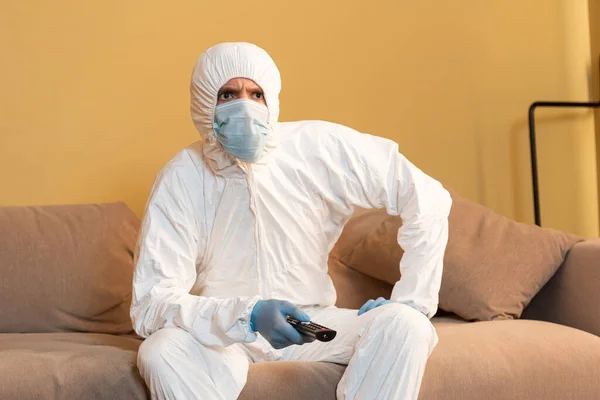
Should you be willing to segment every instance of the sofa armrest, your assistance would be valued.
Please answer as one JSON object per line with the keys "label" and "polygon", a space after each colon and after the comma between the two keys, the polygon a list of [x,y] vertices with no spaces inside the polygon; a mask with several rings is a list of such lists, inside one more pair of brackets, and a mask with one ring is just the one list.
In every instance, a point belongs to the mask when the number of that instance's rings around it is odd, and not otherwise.
{"label": "sofa armrest", "polygon": [[524,312],[522,318],[548,321],[576,328],[600,336],[600,239],[593,239],[580,242],[573,246],[567,255],[563,264],[552,278],[534,298]]}

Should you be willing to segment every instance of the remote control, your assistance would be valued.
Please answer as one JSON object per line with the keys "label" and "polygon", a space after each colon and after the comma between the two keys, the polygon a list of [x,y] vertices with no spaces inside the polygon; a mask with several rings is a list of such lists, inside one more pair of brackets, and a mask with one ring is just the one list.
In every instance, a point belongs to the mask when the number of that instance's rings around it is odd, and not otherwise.
{"label": "remote control", "polygon": [[307,322],[302,322],[288,315],[287,320],[297,331],[303,335],[313,337],[322,342],[326,342],[330,341],[334,339],[336,335],[336,331],[317,324],[311,321]]}

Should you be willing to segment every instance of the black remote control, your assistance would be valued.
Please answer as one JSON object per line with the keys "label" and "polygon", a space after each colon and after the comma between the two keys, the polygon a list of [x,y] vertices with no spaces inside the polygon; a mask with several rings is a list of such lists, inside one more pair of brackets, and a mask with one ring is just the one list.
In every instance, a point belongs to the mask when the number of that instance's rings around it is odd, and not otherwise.
{"label": "black remote control", "polygon": [[326,342],[330,341],[334,339],[336,335],[336,331],[317,324],[311,321],[307,322],[302,322],[288,315],[287,320],[297,331],[303,335],[316,338],[318,341]]}

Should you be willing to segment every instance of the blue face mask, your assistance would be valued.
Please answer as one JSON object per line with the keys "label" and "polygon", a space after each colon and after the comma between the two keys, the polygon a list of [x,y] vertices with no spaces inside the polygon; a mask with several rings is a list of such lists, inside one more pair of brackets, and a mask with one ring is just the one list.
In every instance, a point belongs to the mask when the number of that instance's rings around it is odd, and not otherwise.
{"label": "blue face mask", "polygon": [[267,141],[269,132],[269,112],[267,107],[254,101],[245,99],[241,99],[218,105],[215,110],[214,128],[218,141],[226,151],[242,161],[253,163],[259,160]]}

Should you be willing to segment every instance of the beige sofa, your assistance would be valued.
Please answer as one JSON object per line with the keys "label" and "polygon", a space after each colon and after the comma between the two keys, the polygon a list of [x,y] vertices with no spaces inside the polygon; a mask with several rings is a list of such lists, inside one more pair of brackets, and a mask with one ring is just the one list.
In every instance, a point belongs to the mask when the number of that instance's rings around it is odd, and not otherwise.
{"label": "beige sofa", "polygon": [[[133,334],[128,316],[131,291],[132,260],[139,220],[124,204],[0,208],[0,399],[147,399],[147,391],[136,367],[136,351],[142,340]],[[441,311],[433,318],[440,340],[427,365],[420,396],[425,399],[600,399],[600,240],[585,240],[573,245],[560,269],[528,305],[521,319],[505,319],[477,322],[468,322],[451,313]],[[241,399],[334,399],[336,386],[345,366],[326,363],[275,362],[252,365]],[[357,247],[350,242],[372,228],[362,218],[361,223],[348,225],[330,260],[330,272],[339,293],[338,306],[356,308],[369,298],[389,295],[392,285],[357,271],[342,261],[348,245],[356,252]],[[393,276],[397,266],[374,262],[370,270],[373,276]]]}

